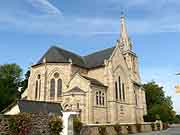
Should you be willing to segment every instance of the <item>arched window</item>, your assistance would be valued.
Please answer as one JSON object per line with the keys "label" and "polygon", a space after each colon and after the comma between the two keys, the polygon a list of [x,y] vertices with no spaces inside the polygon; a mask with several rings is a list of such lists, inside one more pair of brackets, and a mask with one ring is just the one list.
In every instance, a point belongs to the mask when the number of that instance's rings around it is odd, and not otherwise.
{"label": "arched window", "polygon": [[58,85],[57,88],[57,95],[58,97],[62,96],[62,80],[60,79],[58,79],[57,84]]}
{"label": "arched window", "polygon": [[35,99],[37,99],[38,95],[38,80],[36,80],[35,89]]}
{"label": "arched window", "polygon": [[121,84],[121,79],[119,75],[118,79],[119,83],[119,98],[121,101],[122,97],[121,99],[122,95]]}
{"label": "arched window", "polygon": [[41,82],[40,78],[41,80],[41,75],[39,74],[38,73],[37,78],[35,84],[35,99],[40,99],[41,86]]}
{"label": "arched window", "polygon": [[98,106],[99,102],[98,91],[97,93],[96,91],[96,103]]}
{"label": "arched window", "polygon": [[50,83],[50,98],[58,97],[57,98],[59,101],[59,97],[63,96],[62,95],[62,79],[60,78],[60,74],[57,72],[55,72],[52,77]]}
{"label": "arched window", "polygon": [[39,80],[39,98],[40,100],[41,92],[41,80]]}
{"label": "arched window", "polygon": [[50,97],[53,98],[55,97],[55,79],[51,79],[50,84]]}
{"label": "arched window", "polygon": [[102,99],[101,91],[99,91],[99,103],[101,106],[102,102],[101,97]]}
{"label": "arched window", "polygon": [[78,102],[77,105],[77,109],[79,109],[80,104]]}
{"label": "arched window", "polygon": [[116,81],[115,83],[115,95],[117,101],[118,99],[118,85]]}
{"label": "arched window", "polygon": [[103,92],[102,97],[102,105],[105,105],[105,96],[104,98],[105,94]]}
{"label": "arched window", "polygon": [[126,84],[122,83],[122,87],[123,95],[123,99],[125,102],[125,85]]}

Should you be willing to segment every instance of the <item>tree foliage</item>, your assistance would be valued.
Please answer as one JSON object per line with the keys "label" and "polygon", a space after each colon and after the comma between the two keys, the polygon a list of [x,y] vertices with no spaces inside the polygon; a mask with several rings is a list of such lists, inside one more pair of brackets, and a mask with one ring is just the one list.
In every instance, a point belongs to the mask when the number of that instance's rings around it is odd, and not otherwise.
{"label": "tree foliage", "polygon": [[52,135],[60,135],[61,131],[62,133],[63,127],[63,122],[61,118],[58,117],[60,116],[51,116],[49,120],[49,125],[51,132]]}
{"label": "tree foliage", "polygon": [[158,119],[162,120],[164,122],[168,122],[172,121],[175,117],[175,112],[173,110],[173,103],[170,96],[165,96],[165,94],[163,90],[163,87],[161,87],[157,84],[154,82],[150,82],[148,83],[143,85],[143,86],[145,90],[146,95],[147,109],[147,116],[145,116],[145,121],[154,121]]}
{"label": "tree foliage", "polygon": [[0,111],[1,111],[7,107],[7,106],[13,102],[19,97],[20,97],[20,93],[19,93],[18,89],[20,85],[22,78],[21,79],[22,73],[22,69],[16,64],[4,64],[6,65],[1,65],[0,68]]}
{"label": "tree foliage", "polygon": [[175,117],[175,118],[173,122],[173,123],[177,123],[180,124],[180,115],[178,113]]}
{"label": "tree foliage", "polygon": [[30,70],[28,70],[25,74],[25,79],[22,81],[20,87],[21,85],[21,94],[25,91],[28,86],[28,82],[30,75]]}
{"label": "tree foliage", "polygon": [[80,132],[82,128],[83,124],[78,117],[74,117],[73,120],[73,126],[75,134],[80,134]]}

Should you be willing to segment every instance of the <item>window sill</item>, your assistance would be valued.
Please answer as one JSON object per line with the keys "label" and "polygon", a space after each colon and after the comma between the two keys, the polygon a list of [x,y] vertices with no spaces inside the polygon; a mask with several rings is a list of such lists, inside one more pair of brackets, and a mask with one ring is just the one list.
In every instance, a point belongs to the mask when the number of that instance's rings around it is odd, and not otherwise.
{"label": "window sill", "polygon": [[99,108],[108,108],[105,106],[96,106],[98,105],[92,107]]}

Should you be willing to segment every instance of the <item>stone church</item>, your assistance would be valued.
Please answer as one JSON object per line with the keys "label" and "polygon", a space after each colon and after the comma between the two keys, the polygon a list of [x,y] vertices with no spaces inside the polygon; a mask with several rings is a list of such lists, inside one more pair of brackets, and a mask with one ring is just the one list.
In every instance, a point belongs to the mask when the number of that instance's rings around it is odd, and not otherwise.
{"label": "stone church", "polygon": [[60,103],[65,111],[69,111],[78,112],[81,121],[87,124],[106,123],[114,124],[115,123],[143,123],[143,117],[146,113],[146,106],[145,93],[142,87],[139,71],[138,58],[132,49],[132,43],[128,35],[125,22],[125,18],[121,16],[121,31],[119,39],[113,47],[104,49],[85,56],[79,55],[67,50],[54,46],[49,49],[35,65],[32,65],[31,70],[28,87],[26,91],[26,99],[33,101],[45,101],[49,102]]}

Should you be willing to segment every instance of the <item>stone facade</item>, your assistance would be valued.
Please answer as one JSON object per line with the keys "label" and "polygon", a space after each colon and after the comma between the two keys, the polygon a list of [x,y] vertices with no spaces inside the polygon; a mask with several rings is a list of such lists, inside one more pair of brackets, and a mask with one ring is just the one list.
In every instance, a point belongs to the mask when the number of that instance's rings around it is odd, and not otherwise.
{"label": "stone facade", "polygon": [[[143,123],[143,115],[146,114],[146,106],[145,93],[143,89],[142,89],[138,65],[138,58],[136,54],[132,51],[132,45],[129,39],[125,24],[125,20],[123,16],[121,19],[121,35],[119,40],[116,44],[110,56],[110,57],[103,59],[103,64],[100,66],[89,68],[83,67],[76,64],[73,64],[73,60],[69,58],[69,62],[47,62],[45,57],[42,63],[31,66],[31,72],[28,87],[25,96],[27,100],[46,101],[61,103],[65,111],[76,111],[80,113],[80,117],[82,121],[87,124],[98,123],[129,123],[133,124],[138,123]],[[55,89],[54,93],[50,90]]]}

